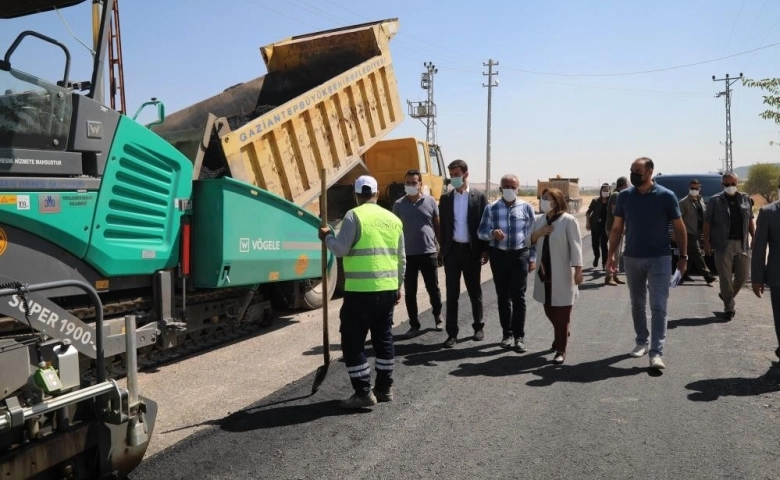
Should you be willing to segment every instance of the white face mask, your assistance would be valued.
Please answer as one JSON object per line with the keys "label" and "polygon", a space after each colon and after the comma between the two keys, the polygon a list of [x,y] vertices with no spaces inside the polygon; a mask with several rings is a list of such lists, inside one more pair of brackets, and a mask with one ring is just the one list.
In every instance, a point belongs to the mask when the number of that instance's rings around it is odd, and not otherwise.
{"label": "white face mask", "polygon": [[730,187],[725,187],[724,191],[728,194],[731,195],[733,195],[737,193],[737,187],[735,186],[728,186]]}
{"label": "white face mask", "polygon": [[415,186],[413,186],[405,185],[405,191],[406,195],[411,196],[416,196],[419,192],[419,187]]}
{"label": "white face mask", "polygon": [[548,200],[544,199],[542,199],[540,203],[540,208],[543,213],[547,213],[551,211],[552,209],[552,202]]}
{"label": "white face mask", "polygon": [[689,195],[693,197],[697,197],[699,194],[699,190],[694,189],[690,189],[689,191]]}
{"label": "white face mask", "polygon": [[608,198],[610,194],[610,192],[601,191],[601,197],[604,198]]}
{"label": "white face mask", "polygon": [[502,189],[502,196],[505,201],[510,202],[514,201],[516,198],[516,190],[514,189]]}

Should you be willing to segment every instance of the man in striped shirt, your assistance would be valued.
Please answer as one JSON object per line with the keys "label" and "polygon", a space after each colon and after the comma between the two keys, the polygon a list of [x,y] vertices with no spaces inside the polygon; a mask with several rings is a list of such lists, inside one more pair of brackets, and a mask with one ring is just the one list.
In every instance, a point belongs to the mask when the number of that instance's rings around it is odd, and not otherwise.
{"label": "man in striped shirt", "polygon": [[526,309],[525,297],[528,274],[535,269],[536,251],[530,241],[535,219],[534,207],[516,197],[520,182],[516,176],[510,174],[502,177],[500,182],[502,197],[488,205],[484,211],[478,232],[478,236],[481,240],[490,242],[490,263],[497,295],[500,322],[503,329],[502,348],[512,348],[512,338],[514,338],[514,350],[519,353],[527,351],[524,341]]}

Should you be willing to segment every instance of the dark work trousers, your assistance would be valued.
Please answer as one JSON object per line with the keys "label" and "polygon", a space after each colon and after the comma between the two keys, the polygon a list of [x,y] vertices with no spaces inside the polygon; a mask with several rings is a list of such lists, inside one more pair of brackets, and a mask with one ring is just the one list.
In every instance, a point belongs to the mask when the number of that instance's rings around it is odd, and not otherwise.
{"label": "dark work trousers", "polygon": [[383,292],[345,292],[340,313],[340,329],[343,357],[353,388],[358,396],[364,396],[370,393],[371,387],[370,367],[364,351],[365,341],[369,330],[375,355],[376,387],[379,392],[386,392],[393,384],[394,351],[392,329],[394,308],[397,297],[397,291],[387,291]]}
{"label": "dark work trousers", "polygon": [[411,329],[419,329],[421,326],[418,316],[417,296],[418,284],[418,273],[422,273],[425,286],[429,296],[432,308],[432,313],[434,318],[440,317],[442,309],[441,293],[439,287],[437,270],[438,266],[437,253],[432,254],[408,255],[407,258],[404,285],[405,301]]}
{"label": "dark work trousers", "polygon": [[713,277],[705,263],[702,252],[699,245],[698,235],[688,233],[687,236],[687,252],[691,262],[699,273],[706,279],[712,277]]}
{"label": "dark work trousers", "polygon": [[496,291],[500,323],[502,328],[504,337],[511,336],[515,338],[523,338],[526,315],[526,292],[530,254],[528,249],[523,249],[511,251],[505,251],[491,246],[490,251],[490,264]]}
{"label": "dark work trousers", "polygon": [[559,353],[565,353],[567,347],[572,306],[552,306],[545,303],[544,308],[545,314],[552,324],[554,329],[554,340],[552,346],[553,350]]}
{"label": "dark work trousers", "polygon": [[777,336],[778,344],[777,354],[780,358],[780,288],[770,288],[770,294],[773,313],[775,330]]}
{"label": "dark work trousers", "polygon": [[472,307],[473,327],[476,332],[484,327],[483,318],[483,308],[481,282],[481,267],[480,252],[472,250],[469,244],[464,244],[453,242],[451,249],[444,260],[446,283],[446,330],[449,336],[457,338],[459,330],[458,321],[458,303],[460,292],[460,279],[462,273]]}
{"label": "dark work trousers", "polygon": [[602,266],[606,264],[608,253],[608,235],[606,231],[603,222],[594,222],[597,224],[597,228],[593,229],[591,233],[592,248],[594,253],[594,261],[597,263],[600,257],[601,259]]}

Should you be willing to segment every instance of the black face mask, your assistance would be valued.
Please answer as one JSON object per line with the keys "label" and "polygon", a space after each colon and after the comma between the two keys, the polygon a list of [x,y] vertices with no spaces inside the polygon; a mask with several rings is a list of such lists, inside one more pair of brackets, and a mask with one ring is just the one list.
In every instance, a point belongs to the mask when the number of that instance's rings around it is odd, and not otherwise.
{"label": "black face mask", "polygon": [[630,177],[630,181],[633,186],[637,187],[642,185],[643,183],[643,174],[632,172],[631,171]]}

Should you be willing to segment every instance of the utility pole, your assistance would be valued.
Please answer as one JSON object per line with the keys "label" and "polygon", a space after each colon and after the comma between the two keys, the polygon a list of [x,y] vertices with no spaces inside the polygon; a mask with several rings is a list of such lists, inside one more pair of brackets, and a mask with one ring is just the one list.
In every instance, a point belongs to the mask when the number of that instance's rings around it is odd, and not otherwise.
{"label": "utility pole", "polygon": [[724,172],[733,172],[732,144],[731,125],[731,86],[742,78],[744,74],[740,73],[738,78],[730,78],[729,74],[725,74],[725,78],[717,79],[713,74],[712,79],[714,81],[723,81],[725,85],[725,90],[716,94],[714,98],[725,97],[726,117],[726,138],[725,147]]}
{"label": "utility pole", "polygon": [[407,101],[408,105],[408,113],[410,117],[419,119],[426,127],[426,141],[429,146],[436,144],[436,106],[434,100],[434,75],[439,72],[435,65],[431,62],[425,62],[424,66],[427,70],[421,74],[421,88],[427,91],[428,97],[427,101],[421,102],[415,102]]}
{"label": "utility pole", "polygon": [[494,62],[491,58],[487,63],[482,65],[488,68],[488,73],[483,72],[483,76],[488,76],[488,81],[487,85],[483,84],[483,86],[488,88],[487,122],[487,135],[486,158],[486,183],[485,194],[489,196],[490,192],[491,154],[491,125],[492,103],[492,91],[493,87],[497,87],[499,83],[497,78],[494,83],[493,77],[498,75],[499,72],[493,70],[493,66],[498,66],[498,61]]}

